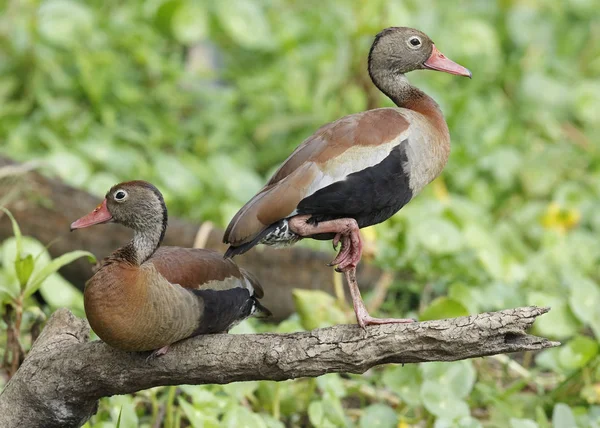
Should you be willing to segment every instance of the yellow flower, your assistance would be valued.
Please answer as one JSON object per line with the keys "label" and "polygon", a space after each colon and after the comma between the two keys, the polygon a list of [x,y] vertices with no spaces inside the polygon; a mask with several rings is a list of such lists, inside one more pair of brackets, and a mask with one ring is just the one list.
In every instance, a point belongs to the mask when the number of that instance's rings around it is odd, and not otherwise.
{"label": "yellow flower", "polygon": [[547,229],[555,230],[561,233],[565,233],[574,228],[578,225],[581,219],[581,213],[576,209],[570,209],[561,207],[557,202],[551,202],[541,220],[542,225]]}

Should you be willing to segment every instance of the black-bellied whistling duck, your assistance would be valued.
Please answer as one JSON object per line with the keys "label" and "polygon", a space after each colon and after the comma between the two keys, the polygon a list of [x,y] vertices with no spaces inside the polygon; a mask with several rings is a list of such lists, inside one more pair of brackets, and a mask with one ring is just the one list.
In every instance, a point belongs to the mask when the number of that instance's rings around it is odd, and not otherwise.
{"label": "black-bellied whistling duck", "polygon": [[252,275],[218,253],[210,250],[173,247],[159,247],[167,227],[167,210],[162,195],[156,187],[144,181],[131,181],[117,184],[109,190],[103,202],[90,213],[71,224],[71,230],[109,222],[119,223],[134,230],[133,239],[101,262],[101,266],[86,284],[84,295],[85,312],[92,328],[103,341],[116,348],[129,351],[154,351],[153,357],[167,353],[169,345],[195,335],[224,332],[242,320],[257,312],[269,315],[269,311],[256,300],[263,296],[263,289]]}
{"label": "black-bellied whistling duck", "polygon": [[288,245],[306,237],[317,239],[333,239],[334,250],[341,243],[341,250],[331,264],[346,275],[359,325],[412,322],[408,319],[379,319],[371,317],[364,306],[356,280],[355,269],[361,257],[362,246],[359,229],[382,222],[392,216],[441,173],[448,159],[450,148],[449,130],[439,107],[433,99],[409,83],[404,74],[413,70],[428,69],[471,77],[469,70],[455,63],[439,52],[430,38],[419,30],[403,27],[393,27],[381,31],[375,38],[368,57],[368,70],[373,83],[399,107],[395,108],[381,108],[350,115],[323,126],[301,144],[288,158],[269,181],[233,218],[225,232],[224,242],[231,245],[224,256],[231,257],[243,253],[259,243],[270,245]]}

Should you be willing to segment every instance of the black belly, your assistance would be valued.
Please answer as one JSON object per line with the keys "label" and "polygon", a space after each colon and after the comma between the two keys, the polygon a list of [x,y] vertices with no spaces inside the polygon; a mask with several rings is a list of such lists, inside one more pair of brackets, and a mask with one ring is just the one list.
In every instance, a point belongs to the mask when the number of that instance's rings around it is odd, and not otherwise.
{"label": "black belly", "polygon": [[[378,164],[347,176],[343,181],[336,182],[318,191],[301,201],[297,208],[298,215],[312,214],[309,223],[316,223],[339,218],[352,218],[356,220],[360,228],[366,227],[383,222],[400,210],[403,206],[411,200],[413,193],[409,185],[409,179],[408,172],[403,167],[407,162],[406,146],[408,142],[404,141],[393,149],[387,157]],[[332,239],[333,234],[312,235],[313,239]]]}

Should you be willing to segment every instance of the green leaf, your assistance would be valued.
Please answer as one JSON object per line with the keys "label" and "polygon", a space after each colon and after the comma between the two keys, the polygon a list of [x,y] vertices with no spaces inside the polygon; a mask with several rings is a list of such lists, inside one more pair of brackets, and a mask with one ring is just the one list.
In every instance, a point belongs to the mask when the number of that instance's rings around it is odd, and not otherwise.
{"label": "green leaf", "polygon": [[557,403],[554,407],[552,415],[552,420],[553,428],[566,428],[577,427],[577,424],[575,418],[571,409],[568,405],[561,403]]}
{"label": "green leaf", "polygon": [[20,286],[23,291],[34,269],[35,265],[33,256],[29,253],[27,256],[19,260],[15,260],[15,269]]}
{"label": "green leaf", "polygon": [[339,374],[332,373],[317,377],[316,382],[318,386],[322,391],[331,395],[338,398],[342,398],[346,396],[347,392],[345,387]]}
{"label": "green leaf", "polygon": [[224,385],[223,386],[223,390],[228,394],[233,397],[238,401],[241,401],[250,397],[254,394],[258,387],[258,382],[254,381],[249,381],[245,382],[236,382]]}
{"label": "green leaf", "polygon": [[44,280],[50,275],[58,271],[62,267],[81,257],[88,257],[90,263],[95,263],[96,259],[94,255],[88,251],[77,250],[64,254],[53,260],[34,274],[27,286],[25,292],[25,297],[29,296],[38,290]]}
{"label": "green leaf", "polygon": [[[308,416],[310,421],[313,426],[318,427],[324,426],[326,420],[325,416],[325,412],[323,407],[323,403],[320,401],[314,401],[309,404],[308,410]],[[330,422],[330,426],[334,426],[331,424]]]}
{"label": "green leaf", "polygon": [[460,317],[469,315],[468,310],[459,302],[453,299],[446,297],[439,297],[434,300],[431,303],[428,307],[423,310],[419,317],[420,321],[434,320],[439,319]]}
{"label": "green leaf", "polygon": [[112,408],[111,411],[112,417],[117,420],[121,427],[122,428],[137,428],[139,423],[135,408],[135,402],[132,396],[124,395],[120,396],[114,396],[109,398],[109,401]]}
{"label": "green leaf", "polygon": [[425,380],[422,385],[420,393],[422,402],[427,410],[434,415],[440,418],[452,420],[462,417],[469,416],[469,408],[466,402],[455,396],[449,394],[449,391],[445,388],[441,388],[438,382],[429,380]]}
{"label": "green leaf", "polygon": [[458,420],[451,420],[440,418],[436,419],[435,423],[433,428],[482,428],[482,425],[480,421],[470,416],[460,417]]}
{"label": "green leaf", "polygon": [[178,401],[179,405],[183,410],[183,412],[190,423],[194,428],[218,428],[222,426],[219,421],[219,420],[214,417],[210,416],[206,416],[202,411],[197,409],[184,399],[179,397]]}
{"label": "green leaf", "polygon": [[570,287],[569,305],[574,315],[581,321],[591,326],[597,339],[600,338],[600,312],[598,309],[600,306],[600,287],[590,279],[579,276],[574,276],[567,279]]}
{"label": "green leaf", "polygon": [[383,404],[377,403],[371,405],[364,409],[359,421],[359,428],[396,428],[398,421],[398,417],[393,408]]}
{"label": "green leaf", "polygon": [[0,268],[0,305],[8,303],[15,300],[19,295],[20,291],[18,282],[16,278]]}
{"label": "green leaf", "polygon": [[383,384],[395,393],[405,402],[410,406],[415,407],[421,405],[420,393],[420,389],[422,381],[421,372],[418,366],[413,364],[404,366],[399,365],[388,367],[386,367],[382,377]]}
{"label": "green leaf", "polygon": [[267,428],[266,424],[259,415],[255,413],[243,406],[236,405],[232,408],[227,410],[220,426],[230,428],[246,427],[249,428]]}
{"label": "green leaf", "polygon": [[303,327],[310,330],[346,322],[346,316],[342,310],[337,306],[337,300],[329,294],[320,290],[313,290],[293,289],[293,297],[296,309],[300,318]]}
{"label": "green leaf", "polygon": [[463,247],[464,243],[462,234],[454,224],[447,220],[436,218],[429,219],[424,217],[414,225],[414,232],[419,242],[429,251],[436,254],[449,254],[458,252]]}
{"label": "green leaf", "polygon": [[543,351],[536,355],[535,360],[536,364],[540,367],[557,372],[564,372],[563,368],[559,362],[559,348],[550,348]]}
{"label": "green leaf", "polygon": [[460,303],[468,310],[470,314],[480,312],[480,308],[481,292],[478,288],[467,285],[463,283],[458,282],[451,285],[448,290],[448,297]]}
{"label": "green leaf", "polygon": [[510,421],[510,428],[538,428],[538,424],[533,420],[529,419],[525,419],[511,418]]}
{"label": "green leaf", "polygon": [[571,340],[565,345],[559,348],[559,352],[558,357],[560,365],[568,370],[573,370],[581,368],[588,364],[598,353],[598,342],[587,337],[583,336],[577,336]]}
{"label": "green leaf", "polygon": [[120,428],[121,424],[122,409],[122,405],[120,409],[116,425],[116,428]]}
{"label": "green leaf", "polygon": [[60,274],[56,273],[50,275],[44,280],[39,288],[41,295],[51,308],[56,308],[65,307],[69,308],[79,316],[83,316],[84,314],[83,299],[82,292],[65,279]]}
{"label": "green leaf", "polygon": [[220,23],[231,38],[241,46],[246,48],[263,49],[270,49],[274,47],[274,39],[269,22],[266,18],[265,13],[260,2],[256,2],[243,0],[222,0],[217,3],[217,13]]}
{"label": "green leaf", "polygon": [[542,336],[548,336],[558,338],[564,338],[574,335],[579,328],[579,324],[577,320],[570,311],[567,305],[566,298],[542,292],[534,291],[529,294],[528,299],[528,304],[536,306],[549,306],[553,309],[548,313],[536,320],[534,327]]}
{"label": "green leaf", "polygon": [[206,10],[205,8],[193,1],[187,1],[177,7],[172,17],[171,24],[172,31],[176,39],[183,44],[191,45],[201,40],[206,37],[208,30],[208,22]]}
{"label": "green leaf", "polygon": [[16,253],[15,260],[20,260],[22,252],[22,236],[20,228],[16,220],[10,211],[4,207],[0,207],[0,210],[4,212],[9,218],[11,222],[13,231],[13,235],[15,239],[16,245]]}
{"label": "green leaf", "polygon": [[470,394],[476,379],[476,372],[471,361],[466,360],[454,362],[435,362],[419,365],[424,380],[429,380],[437,384],[438,389],[445,391],[449,395],[456,398],[465,398]]}

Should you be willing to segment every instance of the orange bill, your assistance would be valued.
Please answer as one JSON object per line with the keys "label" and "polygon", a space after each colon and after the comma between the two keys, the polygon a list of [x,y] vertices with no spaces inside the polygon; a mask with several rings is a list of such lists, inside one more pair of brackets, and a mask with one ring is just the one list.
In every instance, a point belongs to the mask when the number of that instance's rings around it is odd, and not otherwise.
{"label": "orange bill", "polygon": [[106,198],[102,203],[97,206],[92,212],[82,217],[71,224],[70,229],[72,231],[78,229],[85,228],[93,225],[100,224],[108,222],[112,219],[112,216],[108,210],[107,205]]}

